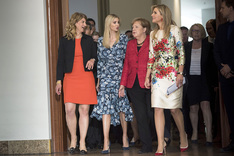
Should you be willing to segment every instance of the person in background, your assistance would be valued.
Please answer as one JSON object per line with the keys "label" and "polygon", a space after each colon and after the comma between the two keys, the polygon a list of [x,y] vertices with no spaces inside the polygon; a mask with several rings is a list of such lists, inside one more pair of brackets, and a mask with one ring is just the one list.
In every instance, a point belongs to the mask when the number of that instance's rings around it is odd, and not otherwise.
{"label": "person in background", "polygon": [[221,9],[220,11],[223,17],[227,19],[227,22],[223,24],[219,25],[216,35],[215,44],[214,55],[216,63],[217,66],[220,73],[220,79],[219,79],[221,87],[221,91],[228,118],[229,124],[231,130],[230,137],[230,144],[222,149],[221,151],[224,152],[229,152],[234,151],[234,95],[233,97],[234,89],[234,36],[234,1],[232,0],[223,0],[221,5]]}
{"label": "person in background", "polygon": [[96,24],[96,23],[94,19],[90,18],[88,18],[87,21],[91,24],[92,30],[92,32],[95,32],[96,30],[96,26],[95,28]]}
{"label": "person in background", "polygon": [[189,38],[188,33],[188,28],[184,26],[180,27],[180,28],[182,32],[182,35],[183,39],[182,37],[183,44],[187,43],[188,41],[188,36]]}
{"label": "person in background", "polygon": [[197,23],[192,25],[189,31],[189,36],[193,38],[193,40],[185,45],[185,53],[186,58],[185,69],[188,80],[188,86],[187,90],[186,95],[187,100],[190,107],[190,118],[193,130],[191,139],[192,143],[197,143],[198,137],[198,117],[199,105],[200,105],[203,115],[205,125],[206,129],[206,145],[208,146],[212,145],[212,118],[210,106],[210,95],[208,83],[207,75],[209,71],[209,59],[213,49],[213,45],[205,39],[206,33],[204,27],[200,24]]}
{"label": "person in background", "polygon": [[71,142],[69,150],[69,153],[73,154],[76,152],[77,140],[76,130],[77,124],[77,120],[75,112],[76,110],[76,105],[79,104],[79,120],[80,140],[79,142],[80,154],[87,154],[87,150],[86,148],[85,141],[89,123],[89,109],[90,105],[97,104],[97,99],[95,87],[95,83],[93,74],[92,70],[97,56],[96,52],[96,48],[92,38],[89,36],[84,34],[84,30],[86,26],[86,15],[81,13],[75,12],[71,17],[66,26],[66,35],[60,39],[58,54],[57,73],[56,91],[57,95],[61,95],[63,89],[66,115],[66,119],[68,128],[71,135]]}
{"label": "person in background", "polygon": [[215,39],[216,35],[216,20],[215,19],[211,19],[207,21],[206,26],[206,30],[208,34],[208,40],[210,43],[214,44]]}
{"label": "person in background", "polygon": [[121,97],[118,96],[119,89],[121,77],[123,66],[123,61],[125,57],[126,50],[128,39],[126,35],[120,33],[119,28],[120,24],[120,20],[118,16],[114,14],[111,14],[106,17],[105,22],[104,36],[99,38],[98,43],[98,54],[97,75],[98,81],[96,87],[98,91],[98,105],[95,105],[92,113],[90,117],[95,117],[99,120],[102,120],[103,124],[104,144],[102,152],[104,154],[110,153],[110,144],[109,133],[111,124],[115,126],[121,124],[123,132],[122,139],[123,143],[122,150],[129,150],[129,145],[127,133],[127,121],[131,121],[133,117],[132,109],[131,108],[127,96]]}
{"label": "person in background", "polygon": [[91,36],[92,36],[93,32],[91,23],[87,21],[86,22],[86,27],[84,31],[85,34]]}
{"label": "person in background", "polygon": [[[214,56],[214,49],[210,54],[209,58],[208,69],[207,77],[209,89],[210,91],[210,103],[212,115],[213,127],[213,138],[218,141],[220,140],[220,118],[220,113],[219,98],[218,79],[218,69],[215,63]],[[206,38],[206,40],[214,45],[216,36],[216,19],[211,19],[207,21],[206,26],[206,30],[208,35]]]}
{"label": "person in background", "polygon": [[[162,4],[163,5],[154,5],[151,7],[152,13],[152,22],[156,24],[155,28],[150,35],[150,42],[149,59],[147,67],[147,71],[145,81],[145,87],[149,89],[151,85],[151,105],[154,109],[154,113],[155,125],[157,134],[158,142],[158,146],[155,155],[163,155],[166,151],[166,144],[164,140],[164,130],[165,124],[164,109],[170,109],[172,115],[179,131],[180,137],[180,151],[183,152],[187,150],[188,146],[188,142],[186,133],[184,129],[184,123],[182,111],[179,109],[182,108],[183,86],[183,70],[185,61],[183,44],[182,41],[182,36],[180,28],[176,26],[174,21],[172,19],[172,15],[170,10],[167,6]],[[168,96],[167,91],[169,86],[174,84],[179,88]]]}
{"label": "person in background", "polygon": [[98,42],[98,38],[101,37],[99,33],[100,32],[95,32],[97,31],[93,32],[92,37],[95,42]]}
{"label": "person in background", "polygon": [[132,30],[127,30],[125,33],[125,35],[127,35],[129,40],[132,40],[134,38],[132,34]]}

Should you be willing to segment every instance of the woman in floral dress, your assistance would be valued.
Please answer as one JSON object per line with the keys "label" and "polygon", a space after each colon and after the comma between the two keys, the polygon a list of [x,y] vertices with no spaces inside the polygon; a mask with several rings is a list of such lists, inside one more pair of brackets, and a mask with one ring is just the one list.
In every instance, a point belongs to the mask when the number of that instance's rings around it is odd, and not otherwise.
{"label": "woman in floral dress", "polygon": [[[151,85],[151,104],[154,109],[155,113],[155,125],[158,138],[158,147],[155,155],[163,155],[165,151],[166,143],[164,140],[164,127],[165,123],[164,114],[164,109],[170,109],[178,129],[180,133],[180,148],[181,152],[185,151],[188,147],[187,136],[185,132],[184,127],[183,115],[180,109],[182,106],[182,93],[183,89],[182,85],[183,81],[183,70],[185,61],[184,56],[184,52],[182,42],[182,38],[180,28],[177,27],[173,21],[170,9],[165,5],[153,5],[152,8],[152,22],[157,24],[156,25],[155,29],[151,32],[150,37],[150,46],[148,66],[145,83],[145,87],[149,89]],[[167,95],[167,88],[176,82],[178,89],[169,95]],[[150,81],[150,73],[151,75],[151,84]]]}
{"label": "woman in floral dress", "polygon": [[91,117],[95,117],[103,122],[104,144],[102,153],[105,154],[110,152],[110,147],[109,132],[111,124],[115,126],[121,123],[123,131],[123,149],[129,149],[129,146],[127,134],[127,121],[131,121],[133,117],[132,110],[129,104],[127,96],[121,97],[120,98],[118,94],[123,66],[123,61],[125,57],[126,48],[128,40],[128,38],[126,35],[120,34],[119,29],[120,24],[119,21],[119,17],[113,14],[106,16],[105,23],[105,27],[104,36],[99,38],[98,43],[98,54],[97,73],[98,83],[97,81],[98,99],[98,105],[95,106],[91,115]]}

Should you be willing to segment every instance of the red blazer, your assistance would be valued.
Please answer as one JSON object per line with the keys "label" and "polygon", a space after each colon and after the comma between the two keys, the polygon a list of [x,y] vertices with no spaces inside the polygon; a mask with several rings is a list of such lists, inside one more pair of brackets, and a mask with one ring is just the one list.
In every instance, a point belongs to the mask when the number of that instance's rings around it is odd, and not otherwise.
{"label": "red blazer", "polygon": [[135,81],[136,75],[138,75],[138,77],[139,83],[141,88],[145,88],[144,84],[147,70],[147,64],[149,57],[149,35],[148,35],[145,40],[139,52],[138,53],[137,46],[137,41],[138,40],[134,39],[128,42],[126,52],[121,80],[120,85],[123,85],[128,88],[132,88]]}

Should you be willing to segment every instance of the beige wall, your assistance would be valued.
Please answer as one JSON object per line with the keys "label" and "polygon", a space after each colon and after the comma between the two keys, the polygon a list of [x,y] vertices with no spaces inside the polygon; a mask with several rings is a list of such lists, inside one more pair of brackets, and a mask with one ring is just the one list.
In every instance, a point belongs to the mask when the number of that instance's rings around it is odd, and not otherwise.
{"label": "beige wall", "polygon": [[142,17],[150,21],[151,23],[151,10],[152,0],[110,0],[110,12],[111,14],[115,14],[119,16],[121,20],[121,25],[120,29],[121,33],[123,33],[127,30],[131,29],[131,22],[134,18],[138,17]]}
{"label": "beige wall", "polygon": [[119,16],[121,20],[121,25],[120,29],[121,33],[124,33],[126,30],[131,29],[131,22],[134,18],[138,17],[142,17],[150,21],[151,23],[151,27],[153,28],[154,26],[151,21],[151,8],[152,4],[156,4],[156,3],[160,4],[164,4],[168,6],[171,9],[172,13],[173,19],[177,24],[179,26],[181,25],[180,0],[110,0],[110,11],[111,15],[113,13]]}

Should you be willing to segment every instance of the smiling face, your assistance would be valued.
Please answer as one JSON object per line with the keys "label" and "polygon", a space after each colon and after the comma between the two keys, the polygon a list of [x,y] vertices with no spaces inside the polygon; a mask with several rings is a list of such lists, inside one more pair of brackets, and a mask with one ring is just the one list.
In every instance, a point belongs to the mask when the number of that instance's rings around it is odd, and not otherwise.
{"label": "smiling face", "polygon": [[116,32],[118,32],[120,24],[120,22],[118,18],[116,18],[111,22],[110,26],[110,30]]}
{"label": "smiling face", "polygon": [[151,15],[153,24],[154,23],[158,23],[162,22],[163,18],[163,17],[159,11],[158,8],[154,8],[152,14]]}
{"label": "smiling face", "polygon": [[82,19],[78,21],[75,25],[76,27],[76,31],[79,33],[85,32],[84,31],[86,27],[86,22],[85,18],[82,18]]}
{"label": "smiling face", "polygon": [[133,23],[132,28],[132,35],[137,39],[143,35],[147,34],[146,33],[146,28],[143,28],[140,22],[138,21],[137,21]]}

